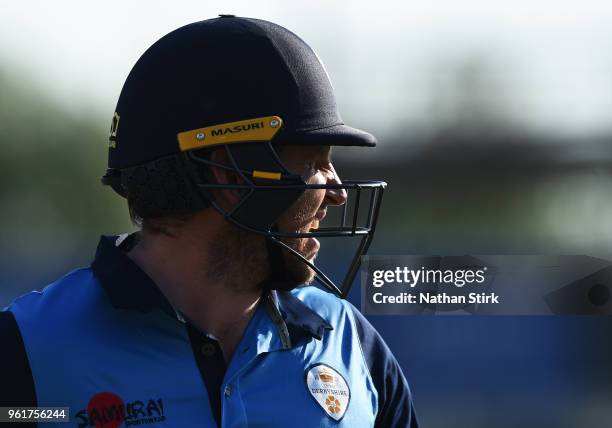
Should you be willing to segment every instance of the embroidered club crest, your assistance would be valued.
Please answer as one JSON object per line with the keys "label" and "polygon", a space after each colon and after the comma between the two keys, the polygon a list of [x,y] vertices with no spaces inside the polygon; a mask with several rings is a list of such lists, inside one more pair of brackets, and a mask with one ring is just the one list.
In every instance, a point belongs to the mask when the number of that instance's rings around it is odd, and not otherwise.
{"label": "embroidered club crest", "polygon": [[344,378],[334,369],[324,364],[317,364],[309,369],[306,375],[306,382],[308,390],[315,400],[331,418],[337,421],[341,419],[346,412],[350,399],[350,390]]}

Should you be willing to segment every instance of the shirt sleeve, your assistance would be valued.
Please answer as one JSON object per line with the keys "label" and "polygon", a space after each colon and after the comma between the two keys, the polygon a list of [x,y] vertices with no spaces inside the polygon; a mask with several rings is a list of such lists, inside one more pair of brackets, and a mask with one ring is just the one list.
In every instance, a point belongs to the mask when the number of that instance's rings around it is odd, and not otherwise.
{"label": "shirt sleeve", "polygon": [[396,428],[418,428],[418,423],[414,409],[411,393],[407,382],[397,361],[380,335],[369,322],[354,306],[350,305],[353,313],[357,330],[366,362],[378,393],[378,402],[379,408],[376,420],[375,427]]}
{"label": "shirt sleeve", "polygon": [[[22,337],[13,314],[9,311],[0,311],[0,342],[3,346],[0,355],[0,407],[37,407],[37,402],[33,378],[31,370]],[[23,428],[36,426],[36,423],[22,423]]]}

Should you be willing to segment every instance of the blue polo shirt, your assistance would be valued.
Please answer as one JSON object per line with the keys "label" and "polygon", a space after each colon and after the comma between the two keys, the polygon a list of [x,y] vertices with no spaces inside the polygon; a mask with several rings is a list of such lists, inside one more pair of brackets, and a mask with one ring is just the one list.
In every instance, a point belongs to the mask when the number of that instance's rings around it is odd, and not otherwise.
{"label": "blue polo shirt", "polygon": [[197,328],[175,311],[151,279],[125,255],[137,238],[133,234],[126,239],[102,237],[91,267],[74,271],[39,292],[32,292],[19,298],[0,314],[0,338],[5,346],[0,367],[0,406],[70,406],[71,422],[60,426],[91,427],[193,427],[372,427],[416,427],[417,423],[407,382],[390,350],[367,320],[348,302],[312,286],[299,288],[290,292],[274,291],[264,294],[231,360],[227,363],[215,338]]}

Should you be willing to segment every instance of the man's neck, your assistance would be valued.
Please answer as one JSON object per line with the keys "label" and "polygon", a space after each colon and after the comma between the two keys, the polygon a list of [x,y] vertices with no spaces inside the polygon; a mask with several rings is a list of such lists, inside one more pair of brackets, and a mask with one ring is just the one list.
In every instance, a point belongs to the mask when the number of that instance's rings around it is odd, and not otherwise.
{"label": "man's neck", "polygon": [[[154,235],[144,234],[141,240],[127,255],[154,281],[173,307],[187,318],[199,330],[209,333],[219,340],[226,362],[229,362],[246,328],[256,309],[261,296],[261,289],[257,287],[258,283],[246,284],[249,278],[235,278],[235,281],[242,281],[239,288],[227,283],[232,278],[228,274],[223,281],[211,279],[206,269],[208,259],[214,256],[209,254],[196,242],[158,234]],[[228,271],[239,266],[239,262],[235,265],[227,264]]]}

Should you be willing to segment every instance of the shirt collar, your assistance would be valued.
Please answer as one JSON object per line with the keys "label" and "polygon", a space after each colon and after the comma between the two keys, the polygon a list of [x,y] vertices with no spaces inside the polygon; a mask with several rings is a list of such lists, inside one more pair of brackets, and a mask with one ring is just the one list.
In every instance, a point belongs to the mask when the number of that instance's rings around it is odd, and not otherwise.
{"label": "shirt collar", "polygon": [[[109,297],[113,306],[117,308],[137,310],[143,312],[149,312],[159,309],[173,318],[177,316],[174,309],[150,277],[125,254],[138,242],[138,232],[130,235],[112,236],[101,236],[91,268]],[[305,338],[312,337],[321,340],[325,329],[334,329],[330,324],[291,293],[292,292],[276,290],[271,292],[269,296],[283,320],[293,345]]]}
{"label": "shirt collar", "polygon": [[288,291],[282,291],[278,290],[273,293],[278,303],[278,309],[287,326],[288,331],[293,343],[297,343],[306,334],[315,338],[321,340],[323,334],[326,329],[333,330],[333,327],[323,318],[307,306],[293,294]]}
{"label": "shirt collar", "polygon": [[125,254],[138,242],[138,233],[127,236],[123,235],[117,236],[102,236],[97,247],[96,254],[91,266],[94,274],[98,279],[109,297],[113,306],[117,308],[137,310],[143,312],[150,312],[155,309],[159,309],[173,317],[177,317],[174,310],[165,297],[149,276]]}

